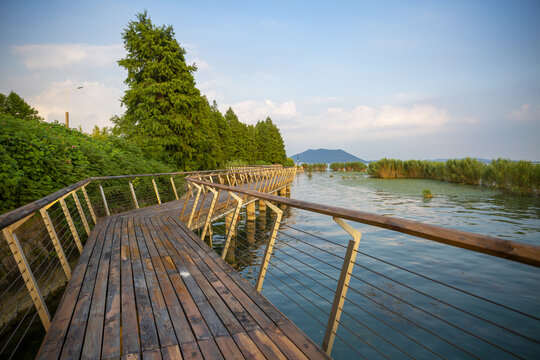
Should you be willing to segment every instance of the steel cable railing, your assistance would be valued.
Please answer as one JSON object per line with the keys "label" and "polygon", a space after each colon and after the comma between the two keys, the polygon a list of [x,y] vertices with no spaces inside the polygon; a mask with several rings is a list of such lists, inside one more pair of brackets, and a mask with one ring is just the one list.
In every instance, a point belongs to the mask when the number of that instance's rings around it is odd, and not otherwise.
{"label": "steel cable railing", "polygon": [[[527,331],[510,326],[494,312],[477,311],[483,302],[526,317],[532,321],[538,321],[538,316],[505,304],[481,294],[476,294],[442,279],[435,279],[431,273],[427,275],[383,259],[379,256],[356,248],[352,252],[370,260],[366,262],[360,259],[351,260],[354,268],[348,275],[352,281],[343,287],[351,293],[343,298],[346,306],[339,309],[344,318],[336,320],[337,329],[342,329],[343,333],[332,331],[339,344],[348,344],[348,351],[361,357],[379,356],[383,358],[404,357],[412,358],[469,356],[477,359],[487,353],[522,358],[527,351],[523,352],[514,345],[508,346],[509,340],[500,341],[505,333],[536,345],[540,342]],[[326,239],[324,235],[294,226],[285,221],[280,224],[275,241],[265,280],[273,289],[311,317],[324,316],[319,314],[321,301],[328,306],[329,298],[321,295],[321,291],[338,291],[330,288],[339,285],[338,277],[344,257],[338,249],[348,249],[347,245],[335,238]],[[244,251],[262,253],[256,246],[264,239],[262,246],[267,246],[269,235],[268,225],[274,217],[252,207],[252,211],[247,210],[237,225],[234,253]],[[228,227],[220,223],[220,240],[213,242],[214,250],[222,251]],[[299,202],[258,193],[259,200],[270,198],[277,203],[296,206]],[[247,263],[238,254],[232,261],[252,269],[261,264]],[[478,303],[469,308],[467,299],[458,301],[460,295],[476,299]],[[355,341],[364,344],[360,355]],[[326,327],[322,318],[317,318],[319,326]],[[263,291],[272,301],[274,294]],[[255,196],[248,191],[238,190],[246,195]],[[309,211],[308,206],[302,203],[300,208]],[[421,279],[424,283],[414,283],[414,278]],[[499,354],[484,347],[489,345]],[[313,334],[313,330],[304,328],[308,333]],[[259,230],[259,223],[263,223],[263,230]],[[453,293],[448,295],[444,288]],[[212,185],[224,191],[219,185]],[[366,319],[358,314],[366,314]]]}

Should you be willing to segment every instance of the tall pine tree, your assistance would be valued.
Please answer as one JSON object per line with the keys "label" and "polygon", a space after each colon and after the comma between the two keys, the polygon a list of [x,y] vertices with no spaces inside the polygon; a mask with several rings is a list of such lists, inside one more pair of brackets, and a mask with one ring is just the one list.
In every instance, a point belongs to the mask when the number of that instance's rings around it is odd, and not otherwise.
{"label": "tall pine tree", "polygon": [[199,167],[200,154],[197,153],[204,148],[204,129],[203,118],[207,104],[196,87],[193,75],[197,67],[187,65],[184,56],[186,52],[175,39],[172,26],[155,27],[145,11],[136,15],[137,19],[130,22],[123,32],[124,45],[127,53],[126,57],[117,62],[129,72],[125,81],[128,86],[121,103],[126,107],[125,115],[113,119],[119,133],[134,141],[153,156],[161,156],[185,170]]}

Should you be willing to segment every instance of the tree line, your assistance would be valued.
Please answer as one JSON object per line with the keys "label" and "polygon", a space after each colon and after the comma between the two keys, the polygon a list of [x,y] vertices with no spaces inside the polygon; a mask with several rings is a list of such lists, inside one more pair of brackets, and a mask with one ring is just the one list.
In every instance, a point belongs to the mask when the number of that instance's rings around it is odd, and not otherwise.
{"label": "tree line", "polygon": [[269,117],[253,126],[241,123],[231,107],[223,114],[219,111],[215,100],[211,105],[196,87],[194,73],[197,69],[195,64],[187,65],[185,58],[186,52],[177,41],[172,26],[155,26],[151,21],[147,12],[136,14],[136,20],[130,22],[122,34],[127,57],[117,62],[128,71],[125,83],[129,86],[120,102],[127,108],[123,116],[116,116],[111,119],[115,125],[111,133],[137,143],[145,152],[183,170],[211,169],[219,167],[231,160],[238,160],[248,163],[258,162],[265,163],[284,163],[286,158],[283,140],[279,130]]}

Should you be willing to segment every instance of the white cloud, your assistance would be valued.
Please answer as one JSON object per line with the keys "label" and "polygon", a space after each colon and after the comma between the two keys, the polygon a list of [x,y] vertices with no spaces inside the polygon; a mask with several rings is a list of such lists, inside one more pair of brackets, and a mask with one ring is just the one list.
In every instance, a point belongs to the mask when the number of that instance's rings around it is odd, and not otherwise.
{"label": "white cloud", "polygon": [[540,120],[540,106],[533,106],[528,103],[522,105],[519,109],[511,111],[507,118],[518,121],[535,120]]}
{"label": "white cloud", "polygon": [[122,44],[104,45],[74,44],[55,44],[31,45],[12,46],[12,51],[23,58],[23,62],[28,69],[38,69],[61,68],[66,66],[82,64],[90,64],[94,67],[104,67],[113,65],[116,66],[116,61],[120,59],[124,56],[124,50]]}
{"label": "white cloud", "polygon": [[250,124],[254,124],[259,120],[263,120],[270,116],[274,122],[279,124],[287,120],[300,117],[301,115],[297,109],[294,101],[287,101],[280,104],[267,99],[263,102],[259,101],[252,101],[250,100],[241,102],[234,104],[224,104],[220,107],[222,111],[225,111],[230,105],[241,121]]}
{"label": "white cloud", "polygon": [[197,57],[194,58],[186,61],[188,64],[192,64],[195,63],[195,66],[196,64],[198,70],[206,70],[210,69],[210,65],[205,61]]}
{"label": "white cloud", "polygon": [[70,127],[75,128],[81,126],[84,131],[90,132],[96,124],[100,127],[111,126],[110,117],[123,113],[119,100],[122,95],[122,91],[117,88],[97,82],[91,82],[75,83],[70,80],[62,82],[52,83],[48,88],[35,96],[27,100],[38,110],[40,115],[50,122],[56,120],[64,124],[66,102],[65,89],[73,89],[79,86],[83,86],[82,89],[69,92],[69,101]]}

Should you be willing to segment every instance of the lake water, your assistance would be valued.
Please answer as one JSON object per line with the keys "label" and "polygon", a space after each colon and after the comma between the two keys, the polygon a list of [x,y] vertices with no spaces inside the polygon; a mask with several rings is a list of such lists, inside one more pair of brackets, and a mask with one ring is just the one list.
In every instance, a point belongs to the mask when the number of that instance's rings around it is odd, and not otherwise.
{"label": "lake water", "polygon": [[[540,269],[533,267],[358,223],[349,223],[362,232],[358,254],[332,354],[337,359],[364,358],[417,358],[421,359],[444,358],[538,358],[540,351]],[[485,188],[426,180],[393,180],[371,179],[362,174],[325,172],[311,175],[299,173],[292,187],[292,198],[414,220],[432,224],[536,245],[540,245],[540,198],[513,196]],[[262,293],[316,342],[321,345],[349,236],[330,217],[295,209],[286,209]],[[237,240],[228,259],[248,280],[255,281],[272,218],[267,209],[265,216],[259,216],[255,223],[242,220]],[[214,248],[220,253],[223,239],[223,223],[215,225]],[[422,197],[422,189],[430,189],[434,197],[428,200]]]}

